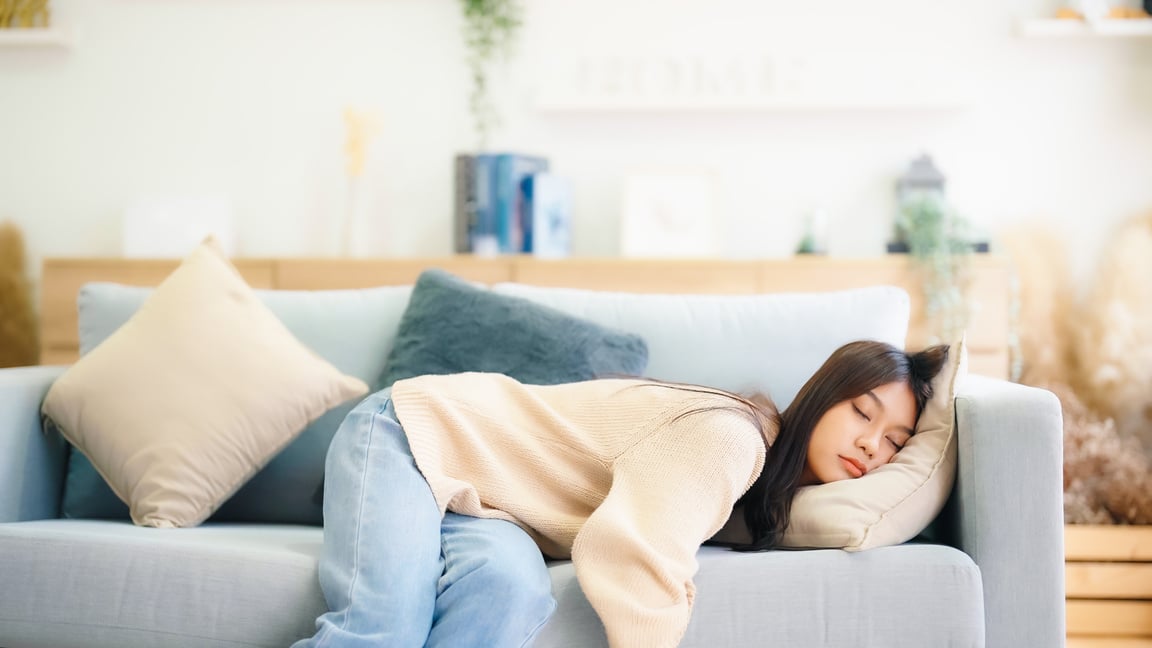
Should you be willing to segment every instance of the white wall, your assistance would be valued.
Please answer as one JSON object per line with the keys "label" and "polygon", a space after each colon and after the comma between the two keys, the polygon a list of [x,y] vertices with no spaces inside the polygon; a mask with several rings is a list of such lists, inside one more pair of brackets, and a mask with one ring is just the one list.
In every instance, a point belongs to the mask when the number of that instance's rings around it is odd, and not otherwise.
{"label": "white wall", "polygon": [[[893,181],[912,156],[928,150],[950,178],[950,197],[968,216],[990,233],[1032,220],[1055,227],[1076,243],[1072,261],[1078,278],[1086,277],[1111,226],[1152,207],[1152,39],[1023,39],[1014,33],[1016,19],[1053,12],[1049,0],[893,0],[808,2],[769,0],[529,0],[528,24],[516,59],[498,81],[506,123],[492,145],[545,154],[577,187],[576,254],[616,255],[623,180],[632,169],[691,166],[715,171],[724,187],[724,255],[734,257],[780,256],[792,253],[805,211],[819,204],[831,215],[831,253],[854,256],[879,255],[890,230]],[[240,255],[316,255],[336,253],[338,220],[346,207],[342,110],[349,105],[379,113],[385,129],[370,152],[362,190],[361,255],[439,255],[451,252],[451,158],[473,146],[457,0],[54,0],[57,15],[73,32],[71,48],[0,48],[0,215],[24,226],[34,264],[43,256],[120,254],[120,216],[140,194],[225,193],[234,203]],[[680,59],[710,62],[773,60],[791,79],[840,93],[823,109],[732,109],[637,111],[542,110],[538,102],[559,83],[573,58],[610,56],[631,65]],[[937,91],[956,100],[942,107],[853,108],[849,90],[895,99],[894,86],[918,83],[921,97]]]}

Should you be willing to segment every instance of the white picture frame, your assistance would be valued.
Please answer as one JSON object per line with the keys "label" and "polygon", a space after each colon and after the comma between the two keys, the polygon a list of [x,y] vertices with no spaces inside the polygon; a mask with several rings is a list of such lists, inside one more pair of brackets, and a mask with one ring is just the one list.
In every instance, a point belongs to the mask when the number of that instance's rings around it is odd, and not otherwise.
{"label": "white picture frame", "polygon": [[621,219],[621,255],[625,257],[720,257],[720,237],[717,225],[719,193],[718,182],[714,173],[704,170],[682,169],[659,169],[633,172],[625,178]]}
{"label": "white picture frame", "polygon": [[215,237],[222,251],[229,257],[236,253],[232,200],[228,196],[212,194],[198,194],[178,195],[157,194],[139,196],[126,207],[122,221],[122,256],[129,258],[183,258],[209,236]]}

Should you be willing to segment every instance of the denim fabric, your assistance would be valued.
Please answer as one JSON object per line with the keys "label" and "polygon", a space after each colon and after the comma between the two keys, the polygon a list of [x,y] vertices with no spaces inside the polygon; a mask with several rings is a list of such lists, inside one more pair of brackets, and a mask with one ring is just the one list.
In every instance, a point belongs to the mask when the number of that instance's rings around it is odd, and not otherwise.
{"label": "denim fabric", "polygon": [[316,636],[296,643],[293,648],[381,646],[408,647],[498,648],[527,646],[555,609],[549,577],[542,555],[530,537],[513,523],[449,513],[442,517],[427,482],[417,468],[404,433],[393,410],[388,389],[368,397],[349,414],[334,437],[326,462],[324,547],[320,559],[320,584],[330,611],[318,617]]}

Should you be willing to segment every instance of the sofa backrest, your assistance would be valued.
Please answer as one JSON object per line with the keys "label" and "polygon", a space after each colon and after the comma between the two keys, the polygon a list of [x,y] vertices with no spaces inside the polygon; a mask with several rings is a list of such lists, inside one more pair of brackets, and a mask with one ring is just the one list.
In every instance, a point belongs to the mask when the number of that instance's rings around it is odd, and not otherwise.
{"label": "sofa backrest", "polygon": [[[649,349],[648,377],[687,382],[744,392],[758,391],[769,395],[785,408],[805,381],[834,349],[848,341],[864,338],[881,340],[901,347],[904,343],[909,319],[909,297],[902,288],[876,287],[834,292],[739,295],[693,295],[637,294],[540,287],[505,283],[492,286],[495,293],[525,298],[607,326],[640,334]],[[302,343],[343,371],[378,389],[413,287],[389,286],[363,289],[306,291],[257,290],[258,296]],[[321,524],[323,511],[314,494],[322,481],[324,457],[332,436],[354,403],[344,403],[315,421],[218,510],[212,520],[231,521]],[[78,298],[80,351],[86,354],[125,323],[144,302],[154,289],[107,283],[87,283]],[[128,519],[128,511],[82,454],[71,453],[61,507],[64,517]]]}
{"label": "sofa backrest", "polygon": [[[904,346],[910,311],[908,294],[899,287],[883,286],[819,293],[782,293],[747,295],[689,295],[643,294],[542,287],[502,282],[491,287],[494,292],[524,298],[608,326],[639,334],[649,345],[648,377],[694,383],[742,392],[757,391],[770,395],[782,408],[790,402],[804,382],[836,347],[856,339],[873,339]],[[365,289],[306,291],[258,290],[257,294],[296,337],[339,369],[377,388],[411,291],[411,286],[389,286]],[[154,289],[107,283],[90,283],[82,288],[78,299],[80,352],[87,353],[127,321]]]}
{"label": "sofa backrest", "polygon": [[833,292],[742,295],[687,295],[641,294],[541,287],[504,282],[493,287],[495,292],[521,297],[606,325],[638,334],[646,340],[649,351],[648,376],[664,380],[699,384],[743,393],[758,392],[771,396],[780,408],[786,407],[807,379],[837,347],[857,339],[875,339],[903,348],[908,328],[910,307],[908,294],[901,288],[881,286]]}

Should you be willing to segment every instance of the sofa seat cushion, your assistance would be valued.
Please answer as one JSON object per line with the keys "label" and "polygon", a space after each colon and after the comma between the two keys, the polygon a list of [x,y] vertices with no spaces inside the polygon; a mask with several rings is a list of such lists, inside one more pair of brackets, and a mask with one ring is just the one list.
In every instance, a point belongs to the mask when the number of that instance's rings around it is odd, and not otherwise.
{"label": "sofa seat cushion", "polygon": [[[879,645],[888,648],[923,648],[927,646],[974,648],[984,647],[984,616],[980,570],[966,554],[948,546],[909,544],[854,553],[837,550],[783,551],[744,554],[713,547],[703,547],[699,553],[700,571],[695,579],[697,591],[693,616],[680,648],[711,648],[757,646],[844,648]],[[596,648],[608,646],[600,623],[579,588],[571,562],[554,563],[550,570],[559,609],[537,639],[536,648]]]}
{"label": "sofa seat cushion", "polygon": [[[44,520],[0,525],[0,581],[9,585],[0,589],[0,645],[43,648],[283,646],[314,633],[314,619],[326,609],[318,583],[317,563],[322,543],[322,529],[305,526],[208,523],[192,529],[152,529],[120,521]],[[853,553],[836,550],[784,551],[744,554],[713,547],[700,549],[696,605],[682,648],[714,648],[762,645],[842,647],[855,646],[976,648],[983,646],[984,624],[981,576],[968,555],[947,546],[911,544]],[[540,648],[590,648],[607,645],[602,627],[579,587],[569,560],[550,564],[558,610],[535,644]]]}
{"label": "sofa seat cushion", "polygon": [[316,527],[208,523],[197,528],[165,529],[138,527],[126,521],[44,520],[0,525],[0,602],[0,645],[53,648],[105,646],[191,648],[259,646],[283,647],[314,632],[315,618],[327,609],[318,585],[317,561],[322,543],[322,529]]}

